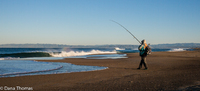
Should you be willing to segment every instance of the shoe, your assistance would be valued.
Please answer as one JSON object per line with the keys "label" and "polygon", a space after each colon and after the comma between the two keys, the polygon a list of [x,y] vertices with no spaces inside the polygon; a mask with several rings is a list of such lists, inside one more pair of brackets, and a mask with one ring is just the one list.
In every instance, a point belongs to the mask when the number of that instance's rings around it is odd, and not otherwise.
{"label": "shoe", "polygon": [[140,68],[136,68],[139,70],[140,70]]}
{"label": "shoe", "polygon": [[148,70],[148,68],[146,68],[143,70]]}

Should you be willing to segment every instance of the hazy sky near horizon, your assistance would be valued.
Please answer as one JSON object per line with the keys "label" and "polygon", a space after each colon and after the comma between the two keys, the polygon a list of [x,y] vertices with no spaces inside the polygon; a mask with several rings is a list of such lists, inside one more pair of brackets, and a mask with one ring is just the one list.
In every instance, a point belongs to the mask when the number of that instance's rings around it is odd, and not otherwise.
{"label": "hazy sky near horizon", "polygon": [[0,44],[7,44],[14,43],[18,44],[25,43],[45,43],[56,44],[79,45],[90,45],[113,44],[138,44],[138,42],[125,30],[121,27],[115,23],[114,23],[109,20],[114,20],[120,23],[136,36],[139,40],[146,39],[148,43],[154,44],[169,43],[200,43],[200,0],[0,0]]}

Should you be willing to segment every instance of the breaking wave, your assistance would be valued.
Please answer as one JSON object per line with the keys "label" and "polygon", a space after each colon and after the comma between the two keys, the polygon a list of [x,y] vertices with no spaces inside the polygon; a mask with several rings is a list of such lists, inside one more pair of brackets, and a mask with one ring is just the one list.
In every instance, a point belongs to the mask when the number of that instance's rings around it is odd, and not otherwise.
{"label": "breaking wave", "polygon": [[120,48],[116,47],[115,50],[125,50],[125,48]]}
{"label": "breaking wave", "polygon": [[169,52],[173,52],[182,51],[186,51],[188,49],[186,48],[173,48],[175,49],[170,49]]}
{"label": "breaking wave", "polygon": [[93,50],[88,52],[82,51],[71,51],[67,52],[63,51],[60,53],[50,53],[51,56],[56,57],[64,57],[77,56],[87,55],[98,54],[113,54],[118,52],[114,51],[103,51],[97,50]]}
{"label": "breaking wave", "polygon": [[96,50],[92,50],[90,51],[86,51],[88,52],[82,51],[72,51],[66,52],[68,51],[54,52],[30,52],[18,53],[4,54],[0,54],[0,60],[9,60],[21,58],[36,57],[64,57],[79,56],[85,55],[100,54],[114,54],[118,52],[114,51],[104,51]]}

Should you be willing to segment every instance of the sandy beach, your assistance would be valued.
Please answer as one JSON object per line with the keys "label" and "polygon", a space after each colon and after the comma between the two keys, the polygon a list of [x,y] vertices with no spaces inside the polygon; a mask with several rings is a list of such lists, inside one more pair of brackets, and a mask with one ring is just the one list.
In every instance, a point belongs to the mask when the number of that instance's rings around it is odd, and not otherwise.
{"label": "sandy beach", "polygon": [[137,70],[140,62],[140,58],[138,53],[127,53],[128,58],[116,59],[89,59],[73,58],[69,58],[61,60],[39,60],[37,61],[60,62],[65,62],[74,64],[78,65],[82,65],[101,66],[108,67],[108,69],[96,71],[84,72],[65,73],[61,74],[42,75],[28,76],[14,77],[0,78],[0,90],[5,87],[9,88],[10,87],[16,88],[16,86],[19,86],[25,90],[29,90],[25,87],[29,87],[36,91],[143,91],[148,90],[146,91],[165,90],[193,90],[200,91],[200,53],[199,49],[194,51],[172,52],[154,52],[147,57],[147,62],[149,69],[144,71],[144,66],[141,70]]}

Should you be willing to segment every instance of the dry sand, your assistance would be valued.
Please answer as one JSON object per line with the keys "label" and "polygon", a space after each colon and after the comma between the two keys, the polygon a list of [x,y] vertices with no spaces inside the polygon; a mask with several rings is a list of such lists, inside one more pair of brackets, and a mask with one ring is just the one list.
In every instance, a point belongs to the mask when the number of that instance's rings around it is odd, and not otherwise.
{"label": "dry sand", "polygon": [[154,52],[147,57],[147,62],[149,69],[147,70],[137,70],[138,65],[139,67],[140,58],[138,53],[131,53],[127,54],[128,58],[118,59],[91,59],[69,58],[61,60],[40,60],[38,61],[59,62],[66,62],[79,65],[84,65],[101,66],[110,67],[107,69],[98,71],[82,72],[67,73],[59,74],[44,75],[28,76],[1,78],[0,79],[0,88],[5,86],[10,87],[14,87],[18,86],[23,87],[31,87],[35,90],[46,91],[92,91],[90,90],[99,91],[142,91],[149,90],[147,91],[162,90],[190,90],[190,89],[198,91],[200,90],[200,50],[195,51],[173,52]]}

